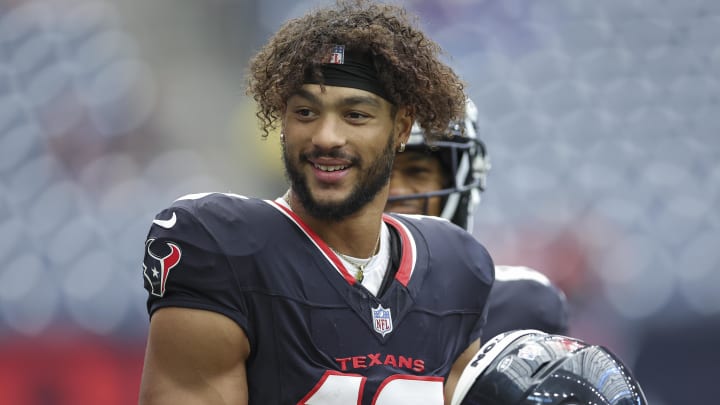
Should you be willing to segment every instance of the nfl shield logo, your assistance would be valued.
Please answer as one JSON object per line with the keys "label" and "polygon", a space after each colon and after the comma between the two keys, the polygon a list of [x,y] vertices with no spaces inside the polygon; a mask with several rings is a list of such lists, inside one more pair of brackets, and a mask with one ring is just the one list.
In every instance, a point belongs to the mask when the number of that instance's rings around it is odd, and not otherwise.
{"label": "nfl shield logo", "polygon": [[335,45],[333,48],[332,52],[327,63],[332,64],[344,64],[344,54],[345,46],[343,45]]}
{"label": "nfl shield logo", "polygon": [[384,337],[386,334],[390,333],[393,329],[391,310],[383,308],[379,303],[377,308],[371,308],[374,330],[379,333]]}

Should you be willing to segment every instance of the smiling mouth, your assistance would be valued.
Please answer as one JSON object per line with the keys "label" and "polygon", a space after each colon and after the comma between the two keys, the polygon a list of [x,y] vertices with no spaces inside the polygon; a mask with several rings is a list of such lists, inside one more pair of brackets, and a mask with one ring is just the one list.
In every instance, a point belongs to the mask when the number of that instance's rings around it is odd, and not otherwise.
{"label": "smiling mouth", "polygon": [[346,169],[349,166],[345,165],[328,165],[312,164],[315,168],[325,172],[333,172]]}

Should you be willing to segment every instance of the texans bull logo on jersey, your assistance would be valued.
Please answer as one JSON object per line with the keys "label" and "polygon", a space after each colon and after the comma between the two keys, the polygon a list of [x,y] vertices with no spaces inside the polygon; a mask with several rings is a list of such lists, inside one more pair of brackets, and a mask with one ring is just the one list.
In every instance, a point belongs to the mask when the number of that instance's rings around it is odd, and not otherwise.
{"label": "texans bull logo on jersey", "polygon": [[170,270],[176,266],[180,262],[181,254],[181,250],[176,244],[169,242],[161,243],[154,247],[155,238],[151,238],[146,241],[146,253],[143,264],[143,268],[144,276],[151,287],[151,293],[156,296],[161,297],[164,295],[167,280]]}

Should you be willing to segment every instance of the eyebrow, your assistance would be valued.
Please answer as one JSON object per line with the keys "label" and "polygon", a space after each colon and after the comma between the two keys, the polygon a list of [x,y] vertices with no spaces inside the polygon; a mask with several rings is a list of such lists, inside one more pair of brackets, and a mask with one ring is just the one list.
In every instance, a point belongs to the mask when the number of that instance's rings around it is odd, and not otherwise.
{"label": "eyebrow", "polygon": [[409,160],[413,162],[423,161],[426,162],[430,162],[434,160],[439,160],[439,157],[429,152],[423,151],[412,150],[406,152],[406,155]]}
{"label": "eyebrow", "polygon": [[[381,108],[381,103],[375,98],[370,96],[356,95],[352,95],[354,96],[344,97],[336,104],[340,107],[346,107],[358,105],[363,104],[367,104],[377,108]],[[304,98],[314,104],[319,105],[323,104],[320,98],[316,95],[306,90],[301,88],[296,91],[294,95]]]}

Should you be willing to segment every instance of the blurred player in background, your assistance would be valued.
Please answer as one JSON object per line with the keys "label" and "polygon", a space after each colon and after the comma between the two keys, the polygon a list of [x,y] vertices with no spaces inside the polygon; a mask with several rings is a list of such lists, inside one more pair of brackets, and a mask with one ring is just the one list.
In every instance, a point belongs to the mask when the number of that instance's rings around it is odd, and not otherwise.
{"label": "blurred player in background", "polygon": [[479,347],[495,268],[485,248],[467,232],[443,220],[384,214],[394,155],[404,150],[414,121],[434,135],[463,115],[465,94],[457,75],[438,59],[439,47],[411,24],[402,8],[360,1],[319,9],[284,24],[250,63],[249,93],[255,98],[265,133],[280,123],[284,165],[291,187],[285,195],[273,201],[221,193],[197,194],[183,197],[157,215],[147,237],[143,267],[151,320],[140,394],[141,404],[439,404],[448,403],[459,374]]}
{"label": "blurred player in background", "polygon": [[[428,215],[442,217],[472,232],[472,215],[480,200],[480,194],[485,188],[487,172],[490,168],[486,147],[478,135],[477,110],[472,100],[467,100],[464,118],[451,124],[450,137],[428,144],[423,130],[418,126],[414,126],[405,151],[396,157],[391,177],[390,196],[386,211],[399,213]],[[486,340],[502,332],[518,329],[535,329],[550,333],[567,333],[568,315],[567,302],[564,293],[549,281],[545,275],[529,267],[495,265],[496,280],[491,292],[489,303],[489,316],[483,335]]]}

